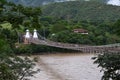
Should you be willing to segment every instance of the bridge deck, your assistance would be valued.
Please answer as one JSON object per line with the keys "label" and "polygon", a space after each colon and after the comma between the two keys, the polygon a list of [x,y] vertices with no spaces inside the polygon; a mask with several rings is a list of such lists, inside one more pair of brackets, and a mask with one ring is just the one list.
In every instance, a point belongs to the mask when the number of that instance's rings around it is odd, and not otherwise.
{"label": "bridge deck", "polygon": [[108,45],[94,46],[88,45],[74,44],[63,43],[51,41],[49,40],[43,40],[35,39],[31,39],[31,43],[38,44],[39,45],[43,45],[55,47],[67,49],[75,50],[89,53],[102,53],[106,51],[113,52],[117,53],[120,52],[120,44],[114,44]]}

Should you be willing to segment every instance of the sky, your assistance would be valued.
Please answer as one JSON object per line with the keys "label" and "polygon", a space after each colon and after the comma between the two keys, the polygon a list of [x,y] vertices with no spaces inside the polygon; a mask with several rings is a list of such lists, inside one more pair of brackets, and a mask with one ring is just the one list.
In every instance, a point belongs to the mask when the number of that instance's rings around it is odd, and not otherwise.
{"label": "sky", "polygon": [[109,4],[120,6],[120,0],[110,0],[106,3]]}

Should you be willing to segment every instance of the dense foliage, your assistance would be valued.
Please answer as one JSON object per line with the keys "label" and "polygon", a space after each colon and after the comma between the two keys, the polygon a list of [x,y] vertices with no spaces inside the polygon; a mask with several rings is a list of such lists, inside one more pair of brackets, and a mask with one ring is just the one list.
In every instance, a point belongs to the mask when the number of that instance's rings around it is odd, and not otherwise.
{"label": "dense foliage", "polygon": [[13,50],[9,43],[3,38],[4,39],[0,39],[0,80],[23,80],[28,78],[26,77],[33,76],[33,74],[37,72],[36,70],[34,71],[33,69],[35,65],[35,61],[34,63],[32,59],[31,60],[27,57],[19,57],[15,55]]}
{"label": "dense foliage", "polygon": [[[42,17],[41,20],[41,22],[45,29],[45,31],[44,31],[46,35],[45,37],[46,37],[54,41],[56,41],[68,43],[86,44],[97,45],[102,45],[106,44],[119,43],[120,41],[119,28],[116,26],[119,26],[119,20],[114,22],[103,22],[105,21],[101,22],[87,21],[70,21],[70,22],[65,20],[54,18],[46,17]],[[78,33],[74,33],[73,30],[76,29],[84,29],[88,30],[88,35]],[[41,32],[40,34],[44,36]]]}
{"label": "dense foliage", "polygon": [[[20,80],[24,79],[28,76],[33,76],[31,75],[35,72],[31,70],[33,68],[34,64],[32,61],[27,58],[22,59],[22,58],[16,56],[14,53],[18,54],[29,53],[50,52],[59,51],[63,52],[67,50],[63,49],[60,49],[52,47],[48,47],[39,45],[38,46],[34,44],[28,45],[21,44],[19,43],[23,43],[23,36],[25,33],[25,29],[29,29],[31,33],[34,28],[36,28],[39,34],[45,38],[55,41],[63,42],[68,43],[82,44],[97,45],[110,44],[115,43],[119,43],[120,41],[120,30],[119,25],[120,27],[119,13],[120,7],[108,6],[104,4],[95,2],[76,2],[56,3],[51,5],[47,5],[42,8],[42,13],[40,7],[27,7],[20,5],[16,5],[12,3],[8,3],[4,0],[1,0],[0,3],[0,76],[1,80],[7,80],[11,79],[12,80],[16,79]],[[119,60],[118,57],[104,54],[106,55],[104,56],[100,55],[97,59],[98,59],[95,63],[99,63],[103,68],[108,69],[111,64],[114,65],[114,61],[112,62],[112,59]],[[82,29],[80,28],[87,30],[89,34],[82,34],[73,32],[74,29]],[[108,75],[109,70],[105,72],[105,77],[102,78],[104,79],[113,78],[117,78],[119,75],[115,73],[115,76]],[[102,62],[107,64],[105,66],[101,63]],[[110,65],[108,60],[109,58],[111,61]],[[99,57],[103,60],[101,61],[100,59],[100,63],[99,61]],[[108,59],[106,56],[109,56]],[[41,13],[43,14],[41,17]],[[118,67],[117,69],[114,70],[118,70]]]}
{"label": "dense foliage", "polygon": [[[57,18],[64,19],[69,21],[73,20],[74,21],[80,21],[84,20],[91,21],[91,20],[95,22],[102,21],[113,21],[119,19],[120,15],[119,16],[120,12],[120,7],[117,6],[107,5],[103,3],[101,3],[94,1],[87,1],[89,2],[81,1],[72,1],[74,2],[70,2],[56,3],[50,4],[43,6],[42,10],[43,14],[43,15],[48,16],[59,17]],[[102,0],[98,0],[100,1]]]}
{"label": "dense foliage", "polygon": [[[4,0],[1,0],[0,3],[0,80],[24,80],[28,79],[29,76],[34,76],[32,75],[38,71],[33,71],[33,69],[35,65],[34,61],[33,60],[28,58],[29,57],[24,57],[13,54],[15,53],[15,42],[17,42],[18,38],[17,33],[20,28],[20,24],[22,24],[23,17],[22,16],[18,16],[17,12],[18,13],[19,13],[17,8],[17,10],[15,9],[13,11],[13,8],[16,8],[16,5],[12,4],[13,3],[8,3]],[[21,7],[23,6],[18,5]]]}
{"label": "dense foliage", "polygon": [[[65,1],[70,1],[70,0],[7,0],[8,1],[14,2],[15,4],[21,4],[25,6],[40,6],[40,5],[45,5],[50,3],[54,3],[54,2],[65,2]],[[90,0],[90,1],[97,1],[97,2],[106,3],[108,0]],[[85,0],[76,0],[76,1],[85,1]],[[72,1],[72,0],[71,0]]]}
{"label": "dense foliage", "polygon": [[[69,43],[90,44],[93,45],[100,45],[107,44],[118,43],[120,42],[119,27],[120,26],[119,23],[120,23],[119,19],[120,7],[108,5],[101,3],[99,3],[95,1],[85,2],[83,1],[79,2],[75,1],[73,2],[69,2],[57,3],[46,5],[42,7],[42,15],[43,15],[40,20],[45,29],[44,28],[45,37],[46,37],[52,40],[57,41]],[[88,30],[89,35],[83,35],[79,33],[75,33],[74,34],[73,29],[78,29],[80,28]],[[41,35],[43,34],[41,33],[40,33]]]}
{"label": "dense foliage", "polygon": [[102,80],[120,80],[120,53],[115,54],[117,53],[112,53],[106,52],[106,53],[98,55],[99,56],[95,57],[94,56],[95,62],[93,63],[98,64],[98,67],[102,67],[101,71],[105,72],[104,73],[103,78],[102,76]]}
{"label": "dense foliage", "polygon": [[[29,7],[25,7],[21,5],[17,5],[10,3],[4,4],[7,6],[3,6],[1,5],[0,23],[1,27],[1,33],[4,33],[1,37],[7,38],[8,41],[14,44],[9,44],[13,47],[15,47],[14,43],[23,41],[23,39],[22,37],[26,29],[30,29],[30,31],[31,33],[33,29],[36,28],[39,34],[44,37],[52,40],[55,41],[63,42],[68,43],[82,44],[97,45],[102,45],[106,44],[119,43],[120,41],[120,37],[119,30],[120,23],[119,25],[120,20],[116,20],[120,17],[118,17],[119,7],[108,6],[104,4],[95,2],[68,2],[64,3],[57,3],[50,5],[45,5],[42,13],[40,7],[33,7],[35,8]],[[72,18],[66,18],[66,15],[63,17],[56,12],[53,11],[54,10],[58,11],[58,9],[57,8],[64,8],[59,10],[60,11],[64,10],[65,11],[61,12],[62,14],[66,13],[66,10],[71,16],[73,12],[73,15],[77,15],[75,14],[79,12],[74,13],[74,10],[79,11],[77,10],[81,10],[81,12],[80,14],[83,12],[88,16],[85,16],[83,21],[78,15],[78,20],[74,20],[75,16]],[[79,29],[80,28],[88,30],[89,35],[86,35],[78,33],[74,33],[73,30],[78,28]],[[31,53],[34,52],[31,48],[30,50],[29,47],[23,46],[22,47],[20,50],[17,51],[27,52],[26,50],[30,51]],[[44,15],[44,9],[50,13],[51,13],[52,10],[55,14],[54,17],[50,15],[46,16],[40,16],[41,14]],[[108,13],[114,17],[113,20],[109,19],[110,17],[108,19],[104,19],[107,17],[103,16],[98,16],[98,14],[102,15],[106,15],[106,13]],[[42,48],[42,46],[37,46],[40,48],[37,52],[47,50],[44,48]],[[90,16],[88,15],[94,16],[90,18],[92,19],[85,18],[85,17]],[[89,15],[87,12],[89,12],[91,10],[92,11]],[[100,8],[100,10],[99,12],[95,10],[99,10],[98,8]],[[23,50],[24,47],[26,47],[27,48]],[[115,15],[118,15],[116,18]],[[56,9],[55,6],[57,6],[57,7]],[[114,12],[111,11],[115,10]],[[71,13],[69,12],[70,10],[71,12]],[[17,52],[16,49],[15,52]],[[87,9],[89,8],[90,10]],[[48,51],[50,50],[49,48]]]}

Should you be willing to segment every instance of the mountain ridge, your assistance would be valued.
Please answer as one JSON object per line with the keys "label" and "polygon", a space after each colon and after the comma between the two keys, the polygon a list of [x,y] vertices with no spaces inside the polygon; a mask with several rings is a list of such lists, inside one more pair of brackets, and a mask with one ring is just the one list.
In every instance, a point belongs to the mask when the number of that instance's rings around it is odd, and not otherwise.
{"label": "mountain ridge", "polygon": [[21,4],[27,6],[37,6],[49,4],[49,3],[60,2],[73,1],[94,1],[103,3],[107,3],[108,0],[8,0],[6,1],[12,2],[16,4]]}
{"label": "mountain ridge", "polygon": [[98,20],[100,21],[105,20],[110,21],[108,20],[112,21],[117,20],[120,18],[120,7],[118,6],[107,5],[102,3],[94,2],[85,2],[73,1],[75,2],[70,2],[56,3],[50,4],[42,7],[42,10],[43,16],[49,16],[57,18],[61,18],[67,20],[72,20],[76,21],[83,20],[91,20],[95,21]]}

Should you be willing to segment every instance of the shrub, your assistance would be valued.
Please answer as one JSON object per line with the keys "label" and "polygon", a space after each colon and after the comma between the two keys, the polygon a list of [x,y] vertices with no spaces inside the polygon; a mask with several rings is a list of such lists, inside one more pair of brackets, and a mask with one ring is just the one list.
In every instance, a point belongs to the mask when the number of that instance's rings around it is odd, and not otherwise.
{"label": "shrub", "polygon": [[102,75],[102,80],[112,80],[110,79],[115,80],[120,80],[120,53],[114,53],[106,52],[102,54],[100,54],[96,57],[93,57],[93,59],[95,59],[94,63],[99,65],[98,66],[98,67],[102,67],[101,71],[105,72],[104,73],[103,77]]}

